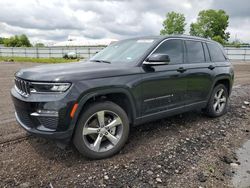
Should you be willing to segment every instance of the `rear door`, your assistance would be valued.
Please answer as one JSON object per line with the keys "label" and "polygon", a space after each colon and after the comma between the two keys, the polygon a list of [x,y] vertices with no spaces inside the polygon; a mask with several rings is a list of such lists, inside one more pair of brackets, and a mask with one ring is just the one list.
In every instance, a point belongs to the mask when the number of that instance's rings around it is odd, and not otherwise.
{"label": "rear door", "polygon": [[187,105],[198,104],[204,102],[208,99],[210,89],[213,83],[214,71],[215,67],[213,62],[211,62],[206,43],[201,42],[203,41],[189,40],[185,40],[185,51],[186,56],[185,60],[186,68],[187,87],[186,98],[186,103]]}

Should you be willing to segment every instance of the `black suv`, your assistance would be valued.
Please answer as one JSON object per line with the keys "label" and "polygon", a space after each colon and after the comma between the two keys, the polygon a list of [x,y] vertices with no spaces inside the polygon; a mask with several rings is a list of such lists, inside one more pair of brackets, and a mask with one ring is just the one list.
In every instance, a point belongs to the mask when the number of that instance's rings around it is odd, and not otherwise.
{"label": "black suv", "polygon": [[195,109],[202,109],[210,116],[215,117],[223,115],[226,111],[229,97],[232,87],[234,76],[233,69],[220,45],[214,41],[196,37],[179,36],[170,36],[144,37],[125,40],[114,43],[104,49],[86,62],[50,65],[43,65],[18,71],[15,75],[15,85],[11,92],[16,112],[16,119],[22,127],[32,134],[54,139],[60,142],[67,143],[72,140],[77,149],[87,157],[97,159],[111,156],[120,150],[128,138],[130,125],[136,125]]}

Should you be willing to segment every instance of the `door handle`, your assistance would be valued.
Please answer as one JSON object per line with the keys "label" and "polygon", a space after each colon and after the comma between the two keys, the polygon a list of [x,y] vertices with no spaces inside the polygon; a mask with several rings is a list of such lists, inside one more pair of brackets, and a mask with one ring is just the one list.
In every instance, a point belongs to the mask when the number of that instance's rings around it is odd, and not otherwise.
{"label": "door handle", "polygon": [[208,69],[212,70],[216,67],[214,65],[210,65],[209,64]]}
{"label": "door handle", "polygon": [[186,69],[182,67],[180,67],[176,70],[181,73],[182,73],[186,71]]}

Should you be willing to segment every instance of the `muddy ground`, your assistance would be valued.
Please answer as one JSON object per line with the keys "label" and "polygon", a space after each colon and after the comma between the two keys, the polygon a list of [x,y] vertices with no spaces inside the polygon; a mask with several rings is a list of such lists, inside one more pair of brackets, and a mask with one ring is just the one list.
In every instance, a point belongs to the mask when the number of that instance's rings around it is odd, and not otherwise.
{"label": "muddy ground", "polygon": [[13,84],[13,73],[23,67],[33,66],[36,64],[1,62],[0,67],[0,171],[0,187],[115,187],[228,187],[245,187],[250,186],[250,169],[246,168],[250,161],[250,148],[246,148],[247,154],[240,156],[243,144],[250,140],[250,106],[245,104],[244,101],[250,101],[250,63],[234,63],[236,75],[235,84],[232,94],[228,113],[222,117],[212,119],[199,112],[191,112],[132,128],[129,141],[121,152],[112,158],[96,161],[92,161],[84,158],[71,146],[61,151],[53,142],[27,135],[17,124],[14,119],[14,111],[9,94],[9,91]]}

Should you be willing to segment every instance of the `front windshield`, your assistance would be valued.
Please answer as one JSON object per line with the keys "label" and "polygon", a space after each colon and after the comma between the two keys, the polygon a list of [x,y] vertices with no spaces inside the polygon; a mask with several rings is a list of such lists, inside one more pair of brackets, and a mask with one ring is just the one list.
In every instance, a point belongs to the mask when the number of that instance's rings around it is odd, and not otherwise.
{"label": "front windshield", "polygon": [[91,58],[90,61],[94,61],[110,63],[125,63],[127,64],[132,63],[130,64],[136,63],[137,60],[142,57],[143,54],[153,45],[154,41],[154,39],[129,39],[131,40],[126,40],[117,42],[113,44],[112,44],[101,51]]}

